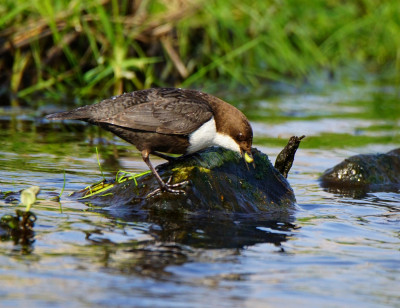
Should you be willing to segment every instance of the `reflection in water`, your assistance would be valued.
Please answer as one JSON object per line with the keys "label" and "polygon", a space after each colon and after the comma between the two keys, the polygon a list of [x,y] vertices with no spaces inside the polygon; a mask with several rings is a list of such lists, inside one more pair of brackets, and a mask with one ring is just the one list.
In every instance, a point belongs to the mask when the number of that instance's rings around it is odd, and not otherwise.
{"label": "reflection in water", "polygon": [[174,213],[169,211],[164,213],[148,213],[146,217],[137,215],[130,213],[118,213],[114,210],[108,214],[126,221],[134,222],[143,221],[154,225],[149,231],[151,235],[161,242],[173,242],[194,247],[213,248],[241,248],[259,243],[272,243],[279,246],[281,242],[286,241],[290,232],[294,227],[293,223],[294,219],[293,215],[283,210],[279,220],[268,220],[267,216],[262,220],[262,214],[252,215],[234,215],[226,216],[222,214],[215,213],[208,215],[203,214],[184,217],[180,214],[175,215]]}
{"label": "reflection in water", "polygon": [[329,193],[337,195],[339,197],[347,197],[357,199],[362,199],[367,197],[369,193],[378,192],[400,192],[400,184],[394,184],[392,185],[385,185],[384,187],[381,185],[375,185],[355,187],[337,187],[333,186],[329,187],[323,187],[323,190]]}
{"label": "reflection in water", "polygon": [[[241,249],[260,243],[271,243],[283,252],[282,243],[288,240],[291,235],[291,231],[295,228],[293,216],[287,215],[284,220],[279,221],[256,219],[248,215],[225,217],[223,215],[201,216],[182,217],[173,213],[150,213],[137,215],[127,212],[92,209],[92,211],[99,212],[112,220],[116,220],[121,224],[125,223],[129,225],[142,225],[141,230],[151,236],[145,240],[126,242],[122,245],[117,245],[102,237],[101,231],[87,233],[87,238],[92,244],[104,246],[102,261],[105,268],[110,271],[117,271],[126,274],[134,274],[142,276],[149,276],[160,279],[171,274],[165,268],[172,265],[181,265],[194,260],[200,251],[205,252],[209,249],[216,249],[214,255],[223,257],[229,250],[232,255],[240,254]],[[143,224],[147,226],[143,230]]]}

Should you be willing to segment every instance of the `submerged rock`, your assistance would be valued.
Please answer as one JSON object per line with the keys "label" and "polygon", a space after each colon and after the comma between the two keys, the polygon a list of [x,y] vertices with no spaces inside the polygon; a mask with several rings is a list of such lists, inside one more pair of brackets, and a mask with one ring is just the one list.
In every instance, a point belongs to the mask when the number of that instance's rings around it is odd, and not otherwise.
{"label": "submerged rock", "polygon": [[400,148],[384,154],[362,154],[353,156],[346,159],[342,162],[332,168],[326,170],[320,178],[320,183],[322,187],[339,192],[341,191],[358,190],[365,192],[370,191],[382,191],[391,190],[400,188]]}
{"label": "submerged rock", "polygon": [[103,182],[73,194],[78,200],[99,206],[115,207],[136,210],[171,210],[181,212],[204,212],[217,211],[225,213],[259,213],[266,212],[270,215],[276,214],[278,218],[283,213],[291,212],[294,208],[295,198],[293,191],[285,177],[273,166],[267,156],[254,148],[253,152],[255,167],[246,164],[239,154],[229,150],[214,147],[193,154],[178,158],[171,162],[157,166],[158,172],[164,180],[172,179],[171,183],[176,183],[184,181],[190,181],[184,188],[186,194],[177,195],[169,193],[163,193],[150,198],[145,197],[159,187],[155,177],[149,172],[137,177],[127,177],[117,180]]}

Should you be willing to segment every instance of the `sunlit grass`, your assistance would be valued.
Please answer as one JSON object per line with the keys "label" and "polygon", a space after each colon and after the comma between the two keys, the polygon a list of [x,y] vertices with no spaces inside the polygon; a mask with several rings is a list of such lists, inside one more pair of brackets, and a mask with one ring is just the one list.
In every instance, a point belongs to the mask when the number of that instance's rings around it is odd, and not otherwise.
{"label": "sunlit grass", "polygon": [[351,2],[316,0],[305,5],[302,0],[278,1],[258,1],[242,0],[211,1],[145,0],[140,1],[112,0],[65,1],[61,0],[5,0],[0,3],[0,36],[4,42],[0,54],[4,60],[0,61],[0,69],[3,73],[0,86],[20,99],[46,94],[55,100],[67,97],[79,98],[75,103],[80,104],[81,100],[103,97],[153,86],[176,86],[195,87],[219,84],[225,89],[235,89],[239,86],[254,88],[260,87],[264,81],[300,80],[305,81],[310,74],[320,70],[329,71],[333,77],[339,68],[364,67],[366,72],[394,77],[393,81],[399,81],[400,57],[400,7],[397,0],[385,1],[377,5],[375,0],[356,0]]}
{"label": "sunlit grass", "polygon": [[115,180],[116,181],[108,182],[104,179],[99,182],[86,187],[86,188],[81,191],[84,194],[80,199],[88,198],[94,196],[101,196],[113,195],[113,193],[104,193],[114,187],[116,184],[120,184],[129,180],[133,180],[136,186],[138,186],[137,179],[152,172],[150,170],[140,173],[127,172],[120,170],[119,172],[118,170]]}

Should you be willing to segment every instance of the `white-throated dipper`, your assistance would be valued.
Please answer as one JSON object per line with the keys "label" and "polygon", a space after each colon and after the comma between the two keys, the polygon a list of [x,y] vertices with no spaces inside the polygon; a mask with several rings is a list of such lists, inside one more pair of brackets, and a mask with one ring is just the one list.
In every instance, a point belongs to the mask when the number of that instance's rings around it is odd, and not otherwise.
{"label": "white-throated dipper", "polygon": [[165,183],[150,162],[149,155],[153,154],[168,160],[168,156],[161,153],[182,154],[190,154],[211,146],[220,146],[232,150],[241,154],[247,163],[253,163],[253,158],[251,153],[252,139],[253,135],[251,126],[245,115],[233,106],[214,96],[195,90],[172,88],[155,88],[127,93],[104,100],[96,104],[80,107],[71,111],[61,112],[48,115],[46,119],[57,120],[63,120],[68,119],[85,121],[91,124],[97,125],[113,133],[123,139],[136,146],[141,153],[144,161],[152,171],[160,186],[160,190],[176,193],[184,193],[184,191],[173,189],[184,183],[171,184]]}

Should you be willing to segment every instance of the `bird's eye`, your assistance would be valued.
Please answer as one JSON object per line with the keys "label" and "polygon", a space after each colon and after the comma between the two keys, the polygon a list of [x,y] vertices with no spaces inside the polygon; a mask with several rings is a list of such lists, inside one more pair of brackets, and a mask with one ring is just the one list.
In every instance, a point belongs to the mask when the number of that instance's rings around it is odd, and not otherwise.
{"label": "bird's eye", "polygon": [[240,132],[237,136],[237,140],[240,141],[244,141],[246,139],[244,135],[241,133]]}

